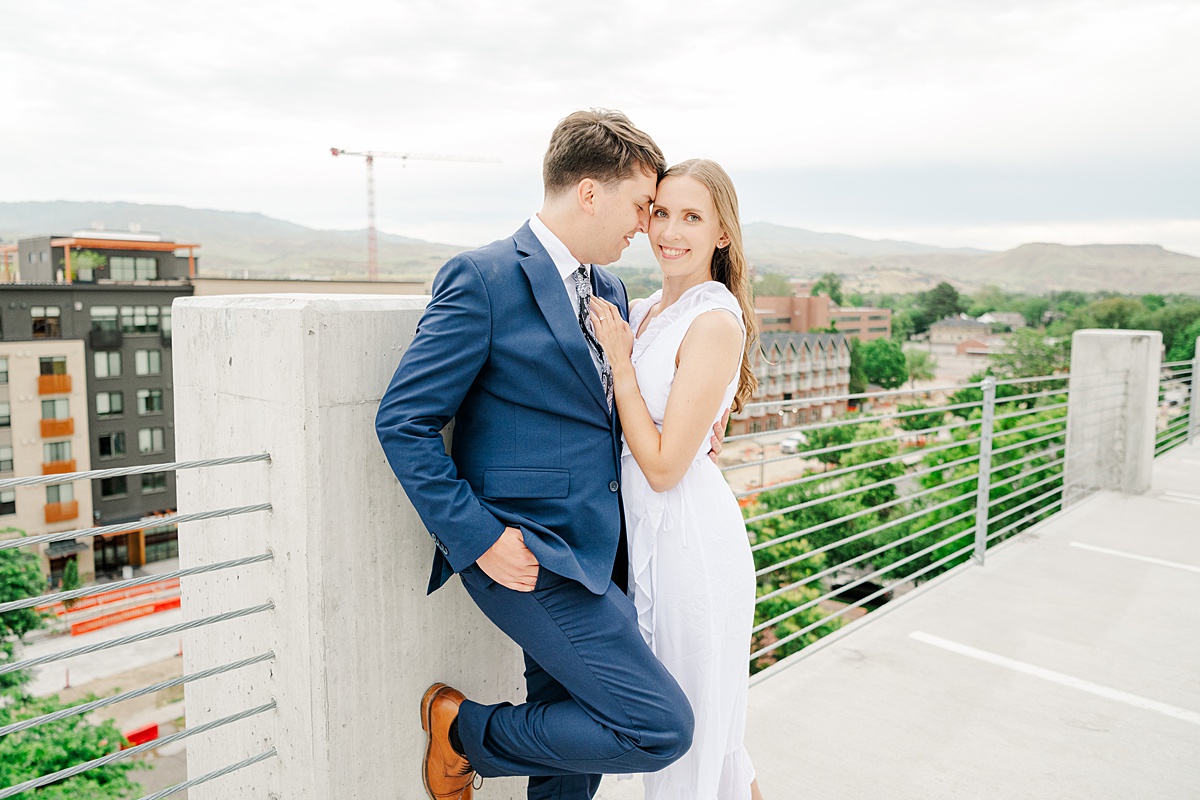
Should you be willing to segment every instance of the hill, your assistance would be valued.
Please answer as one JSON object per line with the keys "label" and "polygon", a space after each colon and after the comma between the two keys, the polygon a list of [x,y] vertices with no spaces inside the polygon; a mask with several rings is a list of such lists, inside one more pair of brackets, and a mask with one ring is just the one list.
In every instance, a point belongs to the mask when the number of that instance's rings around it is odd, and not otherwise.
{"label": "hill", "polygon": [[[265,277],[362,277],[366,269],[366,231],[316,230],[260,214],[117,202],[55,202],[0,203],[0,239],[7,240],[46,233],[66,234],[100,225],[109,230],[127,230],[134,224],[144,231],[160,233],[175,241],[202,244],[199,252],[201,272],[209,275]],[[392,278],[431,276],[450,256],[467,248],[379,233],[379,263],[381,276]]]}
{"label": "hill", "polygon": [[[795,277],[815,277],[828,271],[840,274],[850,290],[897,293],[928,289],[944,279],[967,291],[992,283],[1008,290],[1036,293],[1064,289],[1200,294],[1200,258],[1172,252],[1155,245],[1092,245],[1026,244],[1002,253],[964,248],[945,248],[904,241],[869,239],[758,222],[743,226],[747,257],[758,272],[776,272]],[[365,231],[316,230],[260,214],[125,203],[58,202],[0,203],[0,241],[46,233],[67,234],[99,223],[112,230],[126,230],[133,224],[179,241],[201,243],[201,271],[208,274],[238,276],[355,278],[365,274]],[[466,247],[379,234],[380,274],[389,278],[429,278],[444,261]],[[639,238],[615,267],[619,270],[655,270],[657,266],[644,239]]]}

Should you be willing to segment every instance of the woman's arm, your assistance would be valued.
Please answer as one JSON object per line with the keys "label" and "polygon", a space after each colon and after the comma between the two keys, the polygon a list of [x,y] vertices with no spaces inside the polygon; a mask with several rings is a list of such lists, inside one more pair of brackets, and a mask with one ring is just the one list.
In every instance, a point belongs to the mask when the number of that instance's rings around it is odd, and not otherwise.
{"label": "woman's arm", "polygon": [[597,298],[591,311],[598,340],[608,356],[614,379],[614,397],[627,443],[653,490],[663,492],[673,487],[680,481],[711,431],[729,382],[736,375],[742,356],[742,331],[731,313],[719,310],[698,315],[678,349],[676,374],[668,400],[661,435],[652,420],[641,395],[631,361],[632,334],[611,305]]}

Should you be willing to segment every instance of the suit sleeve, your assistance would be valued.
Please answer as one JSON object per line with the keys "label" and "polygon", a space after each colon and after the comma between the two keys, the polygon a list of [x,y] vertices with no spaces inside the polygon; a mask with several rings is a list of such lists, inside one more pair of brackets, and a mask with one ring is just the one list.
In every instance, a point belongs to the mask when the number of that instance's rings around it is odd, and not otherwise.
{"label": "suit sleeve", "polygon": [[431,301],[420,321],[412,343],[404,355],[382,399],[376,418],[376,430],[386,457],[409,498],[455,573],[471,565],[495,543],[506,526],[483,507],[466,481],[459,477],[454,463],[445,450],[441,431],[452,419],[488,357],[491,335],[491,312],[486,287],[475,264],[462,255],[445,264],[434,282]]}

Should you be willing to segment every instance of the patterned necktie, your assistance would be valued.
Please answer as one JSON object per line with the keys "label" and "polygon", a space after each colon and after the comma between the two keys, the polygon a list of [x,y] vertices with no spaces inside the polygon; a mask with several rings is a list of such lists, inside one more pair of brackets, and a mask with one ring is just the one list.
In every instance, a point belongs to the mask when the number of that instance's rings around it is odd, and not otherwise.
{"label": "patterned necktie", "polygon": [[613,379],[611,367],[608,360],[595,336],[593,323],[590,317],[590,302],[592,291],[590,280],[585,267],[581,265],[572,275],[575,283],[577,302],[577,314],[580,327],[585,339],[600,364],[600,375],[609,411],[613,409]]}

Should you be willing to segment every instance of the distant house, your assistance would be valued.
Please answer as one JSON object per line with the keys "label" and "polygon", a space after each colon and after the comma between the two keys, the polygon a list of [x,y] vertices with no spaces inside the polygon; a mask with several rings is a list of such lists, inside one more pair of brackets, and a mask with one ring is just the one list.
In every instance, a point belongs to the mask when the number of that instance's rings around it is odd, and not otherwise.
{"label": "distant house", "polygon": [[1025,327],[1026,321],[1022,314],[1015,312],[1000,312],[999,311],[985,313],[978,318],[979,322],[991,325],[995,328],[1001,328],[1006,327],[1013,330],[1020,328]]}
{"label": "distant house", "polygon": [[950,317],[934,323],[930,326],[930,343],[936,345],[956,345],[969,340],[979,340],[992,333],[991,325],[974,319],[963,317]]}
{"label": "distant house", "polygon": [[1008,344],[1008,338],[1001,336],[988,336],[981,339],[972,339],[960,342],[956,346],[956,355],[983,356],[989,356],[1004,351]]}
{"label": "distant house", "polygon": [[850,347],[846,335],[782,332],[766,332],[761,335],[760,347],[754,355],[751,366],[760,382],[750,402],[759,403],[778,401],[778,406],[757,406],[732,416],[730,434],[759,433],[818,421],[840,414],[846,407],[845,396],[849,391]]}

